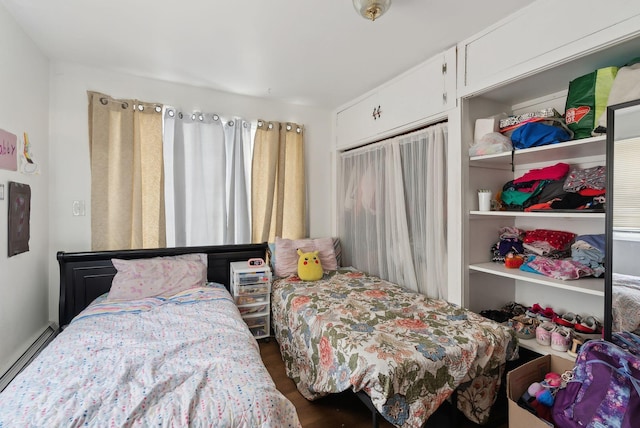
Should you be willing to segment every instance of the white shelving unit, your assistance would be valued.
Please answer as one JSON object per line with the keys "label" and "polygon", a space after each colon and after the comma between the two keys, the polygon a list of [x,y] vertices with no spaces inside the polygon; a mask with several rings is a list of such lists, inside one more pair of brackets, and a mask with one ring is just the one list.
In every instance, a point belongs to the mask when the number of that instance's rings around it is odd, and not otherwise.
{"label": "white shelving unit", "polygon": [[[507,268],[502,264],[492,262],[490,248],[499,239],[498,231],[501,227],[509,226],[527,230],[539,228],[568,231],[578,235],[604,233],[605,212],[557,211],[531,212],[511,211],[477,211],[477,188],[490,188],[496,194],[506,182],[521,176],[529,170],[565,162],[573,167],[586,168],[606,163],[606,138],[602,136],[497,154],[468,157],[466,195],[467,208],[465,217],[467,258],[466,297],[469,308],[477,312],[486,309],[498,309],[508,302],[513,301],[529,306],[537,303],[544,307],[552,307],[557,313],[569,312],[593,315],[602,319],[604,311],[604,278],[587,277],[574,280],[559,280],[539,274]],[[566,94],[562,92],[516,105],[489,102],[483,97],[465,99],[463,106],[469,114],[467,119],[470,130],[476,118],[487,117],[503,111],[519,113],[549,106],[562,112]],[[550,353],[569,359],[574,359],[565,352],[557,352],[546,346],[540,345],[534,339],[520,341],[522,347],[544,355]],[[513,93],[517,100],[517,85],[513,84]]]}
{"label": "white shelving unit", "polygon": [[[478,211],[470,208],[467,216],[469,235],[467,243],[469,249],[468,278],[468,296],[471,308],[477,311],[490,308],[496,309],[508,301],[515,301],[529,306],[535,303],[551,307],[558,312],[569,311],[594,315],[602,319],[604,308],[604,279],[589,277],[573,280],[559,280],[542,275],[506,267],[502,264],[489,261],[489,246],[498,239],[497,230],[503,226],[514,226],[523,229],[542,228],[571,231],[578,233],[604,233],[605,213],[595,212],[560,212]],[[606,143],[604,136],[585,139],[505,153],[469,157],[468,196],[469,206],[474,207],[472,200],[475,196],[474,183],[486,187],[487,182],[497,192],[505,182],[522,175],[527,170],[561,162],[586,167],[605,163]],[[560,352],[539,344],[535,339],[521,340],[520,346],[540,354],[552,354],[570,360],[576,359],[565,352]]]}
{"label": "white shelving unit", "polygon": [[230,265],[231,293],[243,319],[256,339],[265,338],[270,336],[270,291],[272,276],[271,270],[268,265],[258,266],[249,266],[247,261],[231,262]]}

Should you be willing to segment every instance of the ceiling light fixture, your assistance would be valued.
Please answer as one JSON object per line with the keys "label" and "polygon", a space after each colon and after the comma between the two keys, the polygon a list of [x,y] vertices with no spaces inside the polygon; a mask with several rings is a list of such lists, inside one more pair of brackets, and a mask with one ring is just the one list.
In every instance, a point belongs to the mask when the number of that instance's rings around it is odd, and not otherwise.
{"label": "ceiling light fixture", "polygon": [[354,7],[360,15],[369,20],[374,21],[385,13],[389,8],[391,4],[391,0],[353,0]]}

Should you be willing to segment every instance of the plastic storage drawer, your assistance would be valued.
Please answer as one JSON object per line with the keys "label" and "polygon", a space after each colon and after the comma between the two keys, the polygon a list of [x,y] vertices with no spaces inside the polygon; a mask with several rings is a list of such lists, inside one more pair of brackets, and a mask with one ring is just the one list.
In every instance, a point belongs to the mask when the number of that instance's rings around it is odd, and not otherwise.
{"label": "plastic storage drawer", "polygon": [[260,327],[267,327],[269,322],[269,315],[260,315],[262,316],[251,317],[247,317],[243,318],[245,322],[250,329]]}
{"label": "plastic storage drawer", "polygon": [[271,283],[272,275],[270,271],[261,271],[259,272],[236,272],[233,279],[235,284],[240,286],[248,284]]}
{"label": "plastic storage drawer", "polygon": [[256,314],[269,311],[268,310],[269,306],[268,302],[264,304],[256,304],[243,306],[239,306],[238,308],[240,312],[241,315],[246,316],[244,315]]}
{"label": "plastic storage drawer", "polygon": [[269,294],[267,293],[265,294],[242,294],[235,297],[235,303],[238,305],[245,305],[259,303],[269,303]]}
{"label": "plastic storage drawer", "polygon": [[234,285],[234,295],[238,296],[245,295],[269,294],[270,290],[270,286],[269,282],[264,284],[256,284],[246,285],[242,286]]}

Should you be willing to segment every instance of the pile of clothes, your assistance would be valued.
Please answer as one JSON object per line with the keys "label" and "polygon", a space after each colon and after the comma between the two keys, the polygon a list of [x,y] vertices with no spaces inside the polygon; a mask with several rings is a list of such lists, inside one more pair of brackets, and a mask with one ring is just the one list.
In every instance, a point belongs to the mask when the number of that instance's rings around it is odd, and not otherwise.
{"label": "pile of clothes", "polygon": [[499,230],[499,240],[492,247],[492,262],[505,263],[510,256],[517,255],[523,257],[525,261],[519,266],[520,270],[536,273],[561,280],[576,279],[587,276],[601,277],[604,273],[604,248],[605,238],[604,234],[588,235],[577,235],[571,232],[543,229],[537,229],[525,231],[515,227],[504,227]]}
{"label": "pile of clothes", "polygon": [[571,168],[568,164],[560,162],[554,165],[538,169],[532,169],[520,177],[506,183],[503,187],[500,197],[503,209],[517,211],[534,211],[560,209],[591,210],[604,210],[606,182],[606,171],[604,166],[599,166],[583,169],[577,167]]}

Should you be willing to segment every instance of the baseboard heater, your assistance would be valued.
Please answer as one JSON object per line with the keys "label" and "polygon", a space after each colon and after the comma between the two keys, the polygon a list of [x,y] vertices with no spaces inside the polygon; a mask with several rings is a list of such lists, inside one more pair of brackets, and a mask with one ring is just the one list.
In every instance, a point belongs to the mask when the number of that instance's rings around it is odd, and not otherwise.
{"label": "baseboard heater", "polygon": [[0,392],[2,392],[17,375],[39,354],[41,350],[45,348],[58,333],[58,326],[54,323],[50,323],[38,338],[34,342],[9,369],[9,370],[0,377]]}

